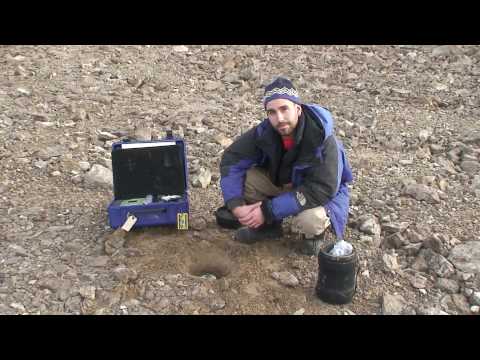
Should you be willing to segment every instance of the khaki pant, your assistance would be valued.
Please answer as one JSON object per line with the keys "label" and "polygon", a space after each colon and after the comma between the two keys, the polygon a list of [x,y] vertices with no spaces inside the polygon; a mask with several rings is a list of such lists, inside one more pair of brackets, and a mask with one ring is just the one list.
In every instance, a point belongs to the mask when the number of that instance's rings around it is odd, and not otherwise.
{"label": "khaki pant", "polygon": [[[290,191],[289,186],[278,187],[273,184],[264,169],[254,167],[247,171],[245,184],[244,195],[246,200],[249,204],[264,200],[268,197],[274,197],[279,195],[284,192]],[[318,207],[302,211],[297,215],[293,217],[292,226],[292,231],[304,234],[307,239],[321,234],[327,229],[330,224],[330,220],[323,206]]]}

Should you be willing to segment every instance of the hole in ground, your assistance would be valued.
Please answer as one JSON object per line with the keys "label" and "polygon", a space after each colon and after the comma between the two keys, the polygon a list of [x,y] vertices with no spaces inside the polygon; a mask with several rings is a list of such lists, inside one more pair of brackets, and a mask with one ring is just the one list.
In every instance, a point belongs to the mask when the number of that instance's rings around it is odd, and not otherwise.
{"label": "hole in ground", "polygon": [[189,269],[189,273],[195,276],[204,276],[213,275],[217,279],[227,276],[231,272],[232,264],[230,260],[224,256],[218,256],[218,254],[205,254],[200,256],[191,264]]}

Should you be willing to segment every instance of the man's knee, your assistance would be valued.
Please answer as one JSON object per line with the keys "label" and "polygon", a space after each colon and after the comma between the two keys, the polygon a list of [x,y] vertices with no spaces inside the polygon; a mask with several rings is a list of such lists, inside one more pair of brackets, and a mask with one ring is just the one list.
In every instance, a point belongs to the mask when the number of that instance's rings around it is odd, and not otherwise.
{"label": "man's knee", "polygon": [[330,220],[328,216],[324,207],[320,206],[312,209],[305,210],[298,214],[293,220],[292,224],[296,231],[306,235],[307,238],[322,234],[330,225]]}

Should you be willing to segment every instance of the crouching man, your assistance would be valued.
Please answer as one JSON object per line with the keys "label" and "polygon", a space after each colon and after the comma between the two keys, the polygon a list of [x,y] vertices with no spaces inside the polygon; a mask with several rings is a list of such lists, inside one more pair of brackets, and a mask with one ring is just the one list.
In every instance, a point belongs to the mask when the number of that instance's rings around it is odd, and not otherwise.
{"label": "crouching man", "polygon": [[281,77],[266,86],[263,101],[267,118],[241,136],[226,149],[222,157],[220,166],[222,194],[226,205],[243,226],[236,231],[234,240],[249,244],[268,238],[277,238],[282,236],[282,220],[293,215],[293,227],[302,234],[302,253],[317,256],[325,237],[325,231],[330,225],[337,238],[343,238],[348,216],[349,194],[347,184],[353,180],[351,170],[342,145],[335,137],[333,120],[329,111],[317,105],[302,103],[297,91],[290,80]]}

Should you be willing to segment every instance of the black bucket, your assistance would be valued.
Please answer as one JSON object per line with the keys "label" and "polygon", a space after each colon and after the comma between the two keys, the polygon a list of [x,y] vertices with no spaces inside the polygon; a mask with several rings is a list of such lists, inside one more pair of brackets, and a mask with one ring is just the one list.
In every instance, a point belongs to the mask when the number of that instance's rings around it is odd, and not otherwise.
{"label": "black bucket", "polygon": [[331,304],[346,304],[351,302],[356,291],[357,281],[357,277],[359,269],[357,254],[354,247],[350,255],[337,257],[327,254],[333,248],[334,244],[332,243],[327,245],[319,252],[318,259],[318,278],[315,290],[317,295],[321,300]]}

